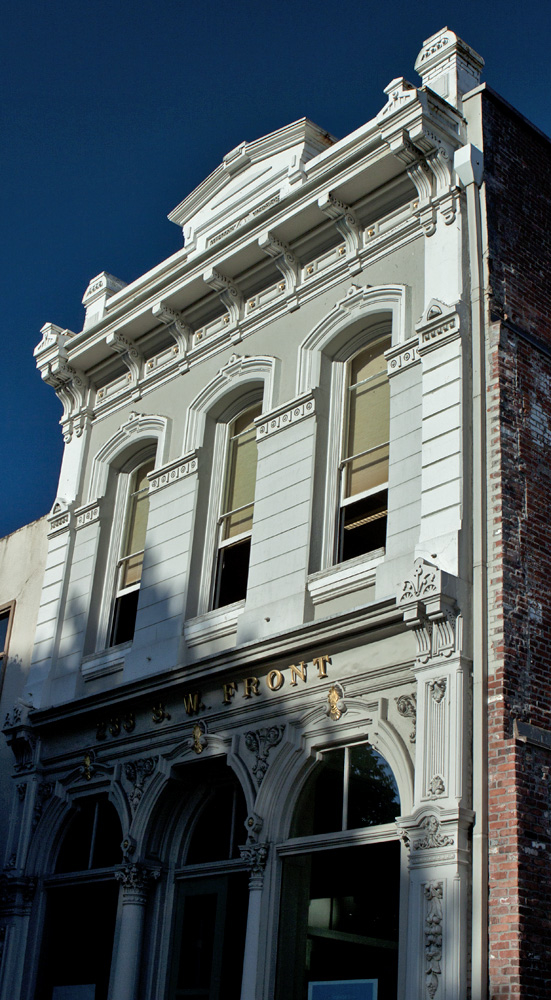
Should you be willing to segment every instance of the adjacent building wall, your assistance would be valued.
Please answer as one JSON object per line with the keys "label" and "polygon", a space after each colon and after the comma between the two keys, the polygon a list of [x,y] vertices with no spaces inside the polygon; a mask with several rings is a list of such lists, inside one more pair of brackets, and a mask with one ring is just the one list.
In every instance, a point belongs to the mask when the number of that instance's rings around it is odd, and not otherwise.
{"label": "adjacent building wall", "polygon": [[527,1000],[548,996],[551,979],[551,955],[549,951],[551,840],[549,819],[551,674],[549,669],[551,628],[551,592],[549,584],[551,465],[551,337],[549,263],[551,244],[551,147],[548,139],[488,89],[482,93],[488,244],[490,359],[488,377],[490,518],[489,697],[489,774],[490,994],[493,999],[520,996]]}
{"label": "adjacent building wall", "polygon": [[[43,517],[0,539],[0,607],[15,600],[13,620],[0,700],[0,714],[3,721],[18,702],[26,682],[33,648],[47,551],[47,519]],[[7,837],[7,829],[13,793],[10,778],[14,762],[13,753],[3,739],[0,743],[0,846],[3,852]]]}

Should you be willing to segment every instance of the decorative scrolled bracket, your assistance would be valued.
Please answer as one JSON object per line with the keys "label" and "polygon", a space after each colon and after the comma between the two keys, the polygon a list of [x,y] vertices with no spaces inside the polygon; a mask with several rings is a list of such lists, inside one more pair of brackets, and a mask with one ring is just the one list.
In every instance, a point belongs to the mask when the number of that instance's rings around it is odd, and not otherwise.
{"label": "decorative scrolled bracket", "polygon": [[264,876],[270,845],[267,843],[251,843],[239,847],[241,859],[245,862],[249,870],[249,889],[261,890],[263,886]]}
{"label": "decorative scrolled bracket", "polygon": [[128,370],[131,378],[136,383],[142,374],[144,360],[142,355],[134,344],[129,341],[119,332],[116,330],[106,336],[106,344],[119,354],[124,364]]}
{"label": "decorative scrolled bracket", "polygon": [[[234,327],[238,327],[244,304],[243,296],[235,284],[226,276],[222,274],[214,268],[210,268],[203,273],[203,281],[219,294],[219,298],[221,302],[226,309],[228,314],[227,320],[230,325]],[[240,340],[240,335],[238,336],[234,333],[232,340]]]}
{"label": "decorative scrolled bracket", "polygon": [[153,317],[166,326],[168,331],[175,341],[180,359],[180,370],[184,372],[189,370],[189,363],[187,360],[187,354],[190,345],[193,332],[192,329],[185,321],[182,313],[172,309],[166,305],[167,304],[160,300],[152,306],[152,313]]}
{"label": "decorative scrolled bracket", "polygon": [[300,263],[287,244],[277,238],[270,232],[265,232],[259,237],[258,242],[260,249],[273,259],[284,280],[288,304],[291,309],[298,308],[299,304],[296,289],[300,271]]}
{"label": "decorative scrolled bracket", "polygon": [[353,275],[361,270],[361,262],[359,256],[361,244],[361,227],[353,211],[349,206],[332,196],[329,191],[318,199],[318,206],[323,213],[334,222],[335,227],[344,240],[348,261],[349,270]]}
{"label": "decorative scrolled bracket", "polygon": [[122,904],[145,905],[150,887],[154,882],[160,878],[161,873],[160,869],[154,869],[146,867],[139,863],[132,863],[125,866],[115,873],[115,878],[121,883],[122,889]]}
{"label": "decorative scrolled bracket", "polygon": [[423,666],[431,661],[438,662],[460,652],[462,643],[461,619],[455,602],[453,579],[434,566],[421,559],[416,559],[411,577],[403,581],[396,601],[403,610],[403,617],[405,625],[414,631],[417,642],[417,664]]}
{"label": "decorative scrolled bracket", "polygon": [[41,365],[39,360],[38,365],[42,379],[54,389],[63,406],[63,412],[60,422],[62,428],[65,444],[70,442],[74,430],[79,437],[91,419],[91,409],[86,406],[89,386],[89,381],[83,373],[70,365],[67,356],[65,348],[61,345],[52,359]]}

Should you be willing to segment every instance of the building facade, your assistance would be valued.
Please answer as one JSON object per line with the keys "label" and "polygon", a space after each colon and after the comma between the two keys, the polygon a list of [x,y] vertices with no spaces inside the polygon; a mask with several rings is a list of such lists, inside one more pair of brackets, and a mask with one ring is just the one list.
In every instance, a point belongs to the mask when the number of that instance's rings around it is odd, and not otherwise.
{"label": "building facade", "polygon": [[[1,1000],[249,1000],[542,998],[551,972],[543,951],[550,835],[546,801],[550,689],[544,672],[549,591],[541,566],[547,539],[549,400],[551,346],[543,265],[547,245],[549,142],[479,81],[483,60],[447,28],[424,43],[416,63],[422,86],[394,78],[377,117],[338,142],[305,118],[235,150],[168,217],[184,231],[184,248],[129,286],[104,272],[89,284],[80,334],[47,323],[35,353],[40,373],[62,398],[65,447],[58,497],[49,518],[48,549],[32,662],[21,698],[6,720],[5,733],[16,760],[12,816],[6,851]],[[523,167],[538,162],[538,184]]]}

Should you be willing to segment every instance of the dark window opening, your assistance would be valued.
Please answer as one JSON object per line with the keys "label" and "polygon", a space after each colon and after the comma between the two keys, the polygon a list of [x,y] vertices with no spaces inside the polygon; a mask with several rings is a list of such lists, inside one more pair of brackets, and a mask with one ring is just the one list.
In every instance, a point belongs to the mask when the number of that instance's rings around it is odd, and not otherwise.
{"label": "dark window opening", "polygon": [[374,495],[362,498],[356,501],[343,506],[340,513],[339,557],[338,561],[344,561],[385,547],[388,509],[388,492],[385,490]]}
{"label": "dark window opening", "polygon": [[[277,1000],[307,1000],[309,983],[354,980],[376,980],[378,1000],[396,1000],[398,956],[398,919],[399,915],[400,847],[397,841],[318,851],[285,859],[283,867],[282,922],[279,947]],[[335,989],[335,997],[341,994]]]}
{"label": "dark window opening", "polygon": [[234,859],[239,857],[239,845],[243,843],[245,838],[245,823],[247,812],[245,800],[240,788],[236,784],[217,787],[202,810],[193,830],[186,858],[186,864],[199,864],[213,861]]}
{"label": "dark window opening", "polygon": [[67,873],[109,867],[120,864],[122,860],[121,844],[122,832],[120,821],[115,808],[106,798],[84,799],[78,806],[65,834],[59,851],[56,866],[55,873]]}
{"label": "dark window opening", "polygon": [[139,594],[139,590],[135,590],[117,597],[115,601],[113,621],[110,644],[112,646],[133,640],[137,611]]}
{"label": "dark window opening", "polygon": [[391,768],[379,752],[367,742],[348,747],[331,750],[324,754],[302,796],[292,836],[308,836],[391,823],[400,812],[400,802],[398,788]]}
{"label": "dark window opening", "polygon": [[225,546],[219,550],[216,579],[216,591],[214,605],[215,609],[245,599],[247,588],[251,543],[251,538],[249,537],[233,545]]}
{"label": "dark window opening", "polygon": [[41,954],[35,1000],[52,1000],[55,987],[64,987],[63,996],[72,996],[71,987],[81,987],[73,992],[75,996],[93,996],[95,1000],[107,1000],[119,886],[114,880],[87,884],[54,887],[48,890]]}

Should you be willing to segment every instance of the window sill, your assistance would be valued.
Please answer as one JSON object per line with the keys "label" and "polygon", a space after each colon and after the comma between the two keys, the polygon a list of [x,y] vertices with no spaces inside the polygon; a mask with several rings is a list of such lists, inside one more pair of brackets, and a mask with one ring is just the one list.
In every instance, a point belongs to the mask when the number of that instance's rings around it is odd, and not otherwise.
{"label": "window sill", "polygon": [[100,651],[89,655],[83,658],[82,665],[82,674],[85,681],[92,680],[123,670],[125,656],[133,643],[129,641]]}
{"label": "window sill", "polygon": [[374,584],[377,566],[383,561],[385,552],[384,547],[310,575],[308,579],[308,588],[313,604],[317,605],[339,597],[344,596]]}
{"label": "window sill", "polygon": [[191,647],[232,635],[236,633],[238,620],[245,608],[245,601],[241,601],[208,612],[186,622],[184,628],[184,634],[187,645]]}

